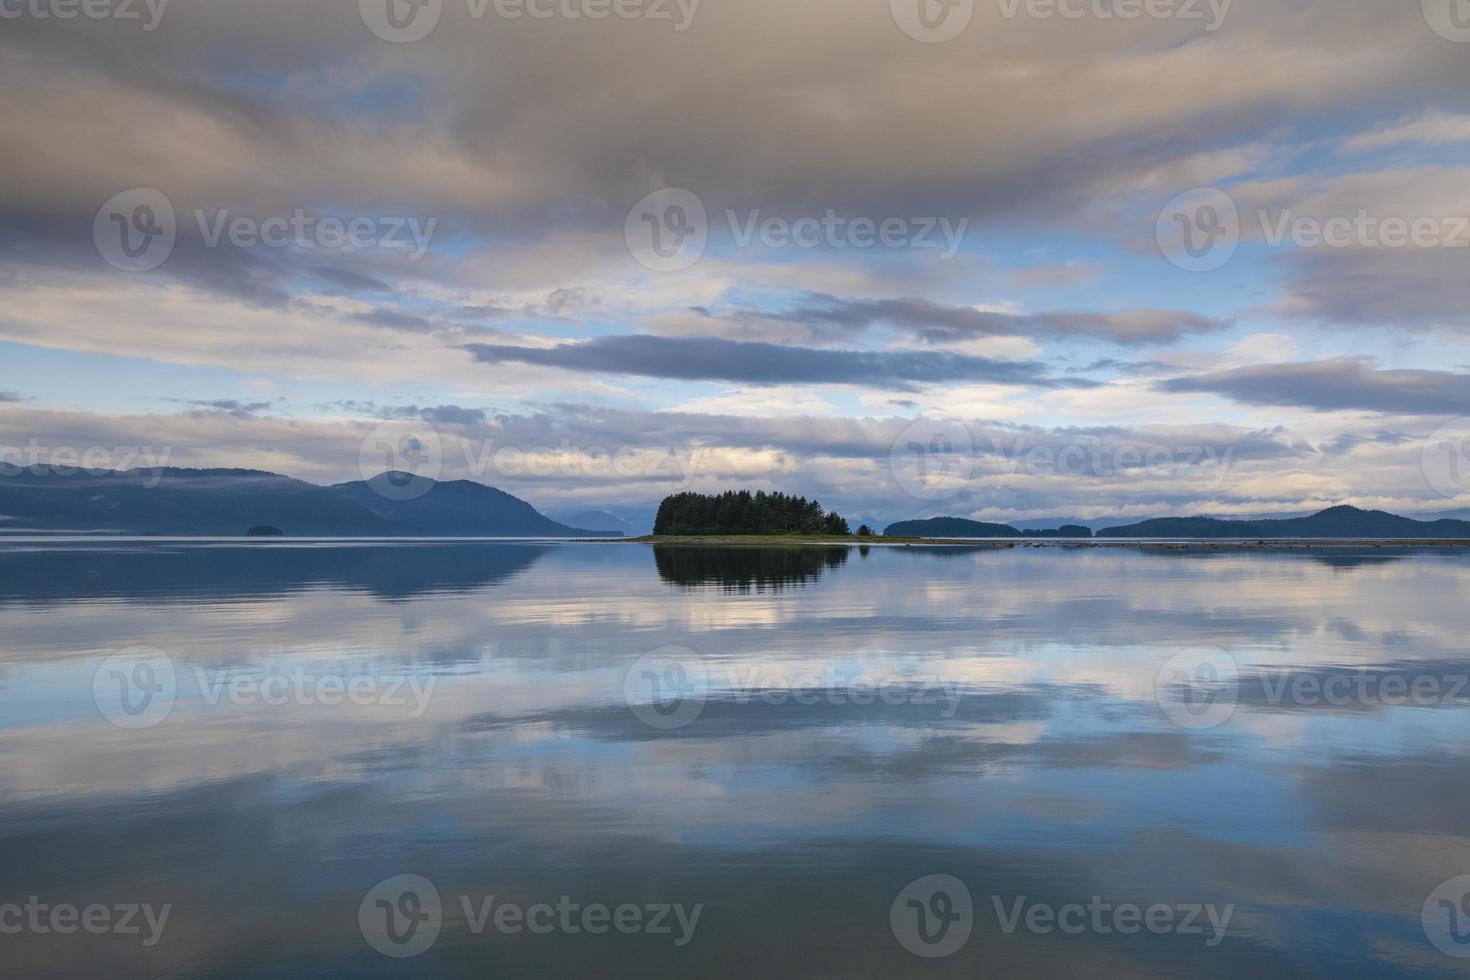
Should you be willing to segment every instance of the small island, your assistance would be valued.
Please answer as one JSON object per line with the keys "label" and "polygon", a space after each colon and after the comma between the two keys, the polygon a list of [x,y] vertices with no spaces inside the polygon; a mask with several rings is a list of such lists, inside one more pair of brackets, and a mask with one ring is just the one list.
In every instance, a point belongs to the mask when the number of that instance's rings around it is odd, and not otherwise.
{"label": "small island", "polygon": [[653,537],[803,537],[848,538],[852,536],[848,523],[840,514],[825,511],[817,501],[778,493],[730,491],[717,495],[684,493],[666,498],[659,508],[653,532]]}
{"label": "small island", "polygon": [[249,529],[246,533],[246,537],[283,537],[284,533],[281,529],[272,525],[257,525]]}

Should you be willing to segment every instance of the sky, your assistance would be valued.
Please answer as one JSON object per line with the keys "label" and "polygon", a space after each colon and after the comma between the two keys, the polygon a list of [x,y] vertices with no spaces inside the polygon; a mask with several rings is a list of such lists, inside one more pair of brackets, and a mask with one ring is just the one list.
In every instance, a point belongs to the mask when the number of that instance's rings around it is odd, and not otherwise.
{"label": "sky", "polygon": [[1420,515],[1470,509],[1470,4],[1463,0],[127,0],[2,0],[0,21],[0,462],[260,468],[323,484],[368,477],[388,467],[499,486],[548,512],[644,512],[670,491],[745,488],[799,492],[845,513],[891,520],[940,515],[1011,521],[1301,513],[1344,502]]}

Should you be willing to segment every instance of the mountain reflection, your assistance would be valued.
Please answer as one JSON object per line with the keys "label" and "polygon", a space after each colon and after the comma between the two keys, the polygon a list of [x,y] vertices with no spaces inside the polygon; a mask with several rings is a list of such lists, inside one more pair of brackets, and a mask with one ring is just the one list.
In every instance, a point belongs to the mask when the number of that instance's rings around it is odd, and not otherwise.
{"label": "mountain reflection", "polygon": [[824,571],[840,567],[848,561],[851,551],[846,547],[730,547],[654,546],[653,550],[658,573],[665,582],[688,588],[717,585],[723,592],[779,591],[788,587],[802,587],[820,577]]}
{"label": "mountain reflection", "polygon": [[0,603],[16,601],[40,605],[107,598],[131,601],[190,600],[279,596],[317,586],[363,592],[382,599],[402,599],[433,592],[467,593],[496,584],[530,567],[549,550],[546,545],[471,542],[420,544],[378,542],[348,543],[123,543],[100,548],[94,543],[50,543],[30,549],[0,549]]}

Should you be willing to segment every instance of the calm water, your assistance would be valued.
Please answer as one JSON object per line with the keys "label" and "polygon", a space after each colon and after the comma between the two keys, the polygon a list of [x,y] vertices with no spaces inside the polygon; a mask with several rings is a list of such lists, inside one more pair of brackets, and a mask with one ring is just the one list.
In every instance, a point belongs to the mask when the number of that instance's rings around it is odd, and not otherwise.
{"label": "calm water", "polygon": [[1114,550],[718,551],[576,544],[51,543],[0,541],[0,972],[16,976],[98,977],[519,976],[1465,976],[1470,958],[1470,864],[1470,553],[1185,554]]}

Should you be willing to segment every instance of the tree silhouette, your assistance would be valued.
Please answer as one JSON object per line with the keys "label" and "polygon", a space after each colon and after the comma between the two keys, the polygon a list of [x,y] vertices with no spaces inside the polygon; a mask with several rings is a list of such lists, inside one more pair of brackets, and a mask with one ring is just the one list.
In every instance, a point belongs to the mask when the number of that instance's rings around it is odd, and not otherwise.
{"label": "tree silhouette", "polygon": [[851,533],[847,521],[838,514],[825,512],[817,501],[777,493],[731,491],[718,495],[705,495],[691,492],[668,497],[660,505],[653,534],[661,536],[723,535],[776,535],[797,534],[847,536]]}

